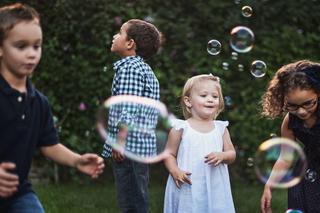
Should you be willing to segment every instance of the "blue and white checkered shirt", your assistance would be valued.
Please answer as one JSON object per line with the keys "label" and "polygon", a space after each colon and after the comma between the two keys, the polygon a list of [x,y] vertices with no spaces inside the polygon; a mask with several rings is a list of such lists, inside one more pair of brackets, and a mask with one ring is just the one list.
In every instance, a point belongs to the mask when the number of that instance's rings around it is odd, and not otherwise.
{"label": "blue and white checkered shirt", "polygon": [[[115,74],[112,85],[112,96],[125,95],[131,95],[149,98],[156,100],[160,100],[160,94],[159,83],[150,66],[144,62],[140,56],[129,56],[114,63],[114,67]],[[121,106],[115,106],[112,110],[113,118],[121,119],[121,121],[129,125],[132,121],[137,122],[139,126],[144,126],[149,128],[147,129],[155,129],[156,127],[158,115],[151,107],[140,107],[124,104]],[[130,131],[126,139],[126,150],[143,157],[150,156],[156,154],[156,139],[155,134],[147,134],[137,131]],[[109,115],[108,128],[108,138],[117,138],[118,128],[117,122],[111,122]],[[106,158],[111,157],[112,149],[106,142],[103,148],[102,156]]]}

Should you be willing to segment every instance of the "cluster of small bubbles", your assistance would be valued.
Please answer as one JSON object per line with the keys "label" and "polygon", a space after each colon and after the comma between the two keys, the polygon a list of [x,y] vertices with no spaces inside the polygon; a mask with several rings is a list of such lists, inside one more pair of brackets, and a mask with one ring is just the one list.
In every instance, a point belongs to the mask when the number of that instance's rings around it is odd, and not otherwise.
{"label": "cluster of small bubbles", "polygon": [[224,100],[226,106],[231,106],[232,104],[232,98],[230,96],[226,96],[225,95]]}
{"label": "cluster of small bubbles", "polygon": [[232,29],[230,34],[231,36],[230,41],[230,45],[233,50],[239,53],[246,53],[250,51],[253,47],[254,39],[254,34],[250,28],[243,26],[238,26]]}
{"label": "cluster of small bubbles", "polygon": [[220,53],[221,49],[221,43],[217,40],[213,39],[209,41],[207,45],[207,52],[211,55],[218,55]]}
{"label": "cluster of small bubbles", "polygon": [[251,157],[250,156],[247,160],[247,166],[252,167],[254,164],[254,159]]}
{"label": "cluster of small bubbles", "polygon": [[254,77],[259,78],[265,76],[266,72],[267,68],[266,70],[267,67],[265,62],[260,60],[256,60],[252,62],[251,67],[251,73]]}
{"label": "cluster of small bubbles", "polygon": [[242,15],[245,17],[251,17],[253,13],[253,11],[251,7],[249,6],[243,6],[242,9]]}
{"label": "cluster of small bubbles", "polygon": [[237,60],[238,58],[238,53],[236,52],[232,52],[231,55],[231,59],[233,60]]}
{"label": "cluster of small bubbles", "polygon": [[103,72],[107,72],[107,66],[104,66],[103,68]]}
{"label": "cluster of small bubbles", "polygon": [[229,63],[225,62],[223,62],[222,65],[223,70],[228,70],[229,68]]}
{"label": "cluster of small bubbles", "polygon": [[242,64],[238,64],[238,70],[239,72],[243,72],[244,70],[244,66]]}
{"label": "cluster of small bubbles", "polygon": [[309,182],[313,182],[317,179],[317,175],[316,171],[308,169],[307,170],[305,174],[305,180],[307,180]]}
{"label": "cluster of small bubbles", "polygon": [[296,209],[288,209],[288,211],[287,209],[285,213],[304,213],[300,210]]}

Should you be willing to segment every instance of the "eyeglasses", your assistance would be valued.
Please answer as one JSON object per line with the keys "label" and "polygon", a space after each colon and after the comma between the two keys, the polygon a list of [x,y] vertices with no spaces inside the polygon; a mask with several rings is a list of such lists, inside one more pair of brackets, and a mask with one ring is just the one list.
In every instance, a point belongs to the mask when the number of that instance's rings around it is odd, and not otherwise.
{"label": "eyeglasses", "polygon": [[291,112],[294,112],[299,110],[299,108],[302,108],[306,110],[310,110],[311,109],[316,105],[318,101],[318,97],[312,100],[307,101],[300,105],[288,103],[287,102],[284,106],[284,110]]}

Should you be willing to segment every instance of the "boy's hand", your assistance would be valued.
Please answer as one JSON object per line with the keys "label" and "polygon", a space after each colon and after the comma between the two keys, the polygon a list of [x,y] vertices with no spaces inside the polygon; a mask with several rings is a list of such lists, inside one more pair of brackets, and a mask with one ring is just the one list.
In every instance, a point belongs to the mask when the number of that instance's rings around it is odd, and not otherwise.
{"label": "boy's hand", "polygon": [[8,171],[9,170],[15,169],[16,167],[14,163],[5,162],[0,164],[0,197],[7,198],[5,197],[10,197],[13,193],[17,191],[17,188],[19,184],[19,179],[17,175],[13,174]]}
{"label": "boy's hand", "polygon": [[211,153],[205,156],[205,163],[209,163],[207,164],[216,166],[220,164],[222,161],[223,163],[224,157],[224,153],[222,152],[211,152]]}
{"label": "boy's hand", "polygon": [[95,154],[93,154],[87,153],[89,154],[84,154],[79,157],[81,158],[78,158],[75,164],[75,167],[80,171],[86,174],[91,176],[92,178],[96,178],[102,173],[105,166],[102,158]]}
{"label": "boy's hand", "polygon": [[119,162],[123,161],[125,159],[124,154],[120,153],[122,152],[117,151],[114,149],[112,149],[112,159]]}
{"label": "boy's hand", "polygon": [[118,151],[114,149],[112,149],[112,159],[119,162],[123,161],[125,159],[124,152],[126,141],[127,136],[128,134],[128,130],[127,126],[123,125],[119,128],[119,131],[117,135],[117,144],[120,145],[120,150]]}
{"label": "boy's hand", "polygon": [[176,186],[180,189],[180,188],[183,183],[187,183],[191,185],[192,185],[192,183],[189,177],[188,176],[192,175],[190,174],[192,173],[188,172],[182,170],[178,169],[175,171],[171,173],[173,174],[171,174],[175,182]]}

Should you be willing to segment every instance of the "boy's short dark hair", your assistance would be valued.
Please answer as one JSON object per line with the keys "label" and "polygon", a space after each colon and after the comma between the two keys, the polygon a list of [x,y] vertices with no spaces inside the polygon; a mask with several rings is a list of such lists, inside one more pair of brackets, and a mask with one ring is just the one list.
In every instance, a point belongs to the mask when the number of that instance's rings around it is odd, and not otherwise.
{"label": "boy's short dark hair", "polygon": [[18,3],[14,3],[16,4],[5,5],[7,6],[0,7],[0,44],[1,46],[3,41],[6,37],[7,32],[12,29],[15,25],[23,21],[27,21],[38,20],[40,23],[40,17],[37,11],[31,7],[24,4]]}
{"label": "boy's short dark hair", "polygon": [[156,54],[160,46],[161,41],[160,37],[160,33],[156,27],[152,24],[142,20],[136,19],[132,19],[127,22],[128,26],[127,33],[128,39],[132,39],[135,41],[136,45],[136,54],[140,56],[146,60],[153,56],[155,54]]}

